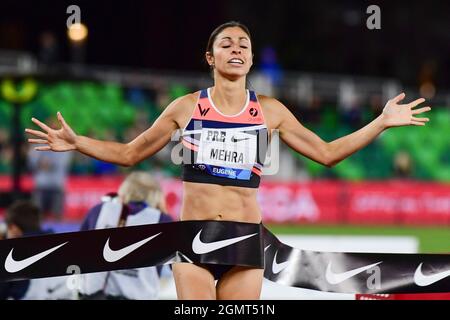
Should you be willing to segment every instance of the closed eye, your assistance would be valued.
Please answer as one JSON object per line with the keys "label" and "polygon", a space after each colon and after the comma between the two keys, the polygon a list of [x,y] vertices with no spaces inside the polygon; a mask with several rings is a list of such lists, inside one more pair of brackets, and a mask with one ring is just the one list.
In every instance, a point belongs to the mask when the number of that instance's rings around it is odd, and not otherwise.
{"label": "closed eye", "polygon": [[[232,46],[228,45],[226,46],[222,46],[222,48],[229,48]],[[248,49],[248,47],[246,46],[240,46],[241,48]]]}

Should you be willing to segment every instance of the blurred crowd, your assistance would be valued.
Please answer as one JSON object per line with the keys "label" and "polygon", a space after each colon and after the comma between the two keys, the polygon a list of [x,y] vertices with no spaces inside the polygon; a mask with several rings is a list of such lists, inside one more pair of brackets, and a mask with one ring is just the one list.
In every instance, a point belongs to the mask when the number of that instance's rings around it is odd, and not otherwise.
{"label": "blurred crowd", "polygon": [[[120,94],[119,101],[115,107],[107,111],[108,104],[99,102],[102,115],[92,111],[92,102],[87,106],[82,106],[83,98],[81,93],[79,109],[81,116],[69,111],[62,111],[68,123],[80,134],[102,139],[126,142],[130,141],[147,129],[170,102],[178,96],[196,90],[178,85],[168,88],[163,88],[159,91],[144,90],[136,88],[115,88]],[[334,104],[324,101],[318,96],[313,96],[310,101],[299,106],[297,101],[291,101],[280,92],[280,98],[303,124],[325,140],[329,141],[359,129],[382,112],[383,102],[380,96],[374,95],[370,102],[362,105],[357,102]],[[125,174],[128,169],[93,159],[77,153],[53,155],[47,152],[36,153],[27,145],[24,135],[22,147],[22,166],[24,173],[34,175],[39,180],[50,182],[49,178],[38,178],[53,171],[53,185],[58,184],[55,180],[63,181],[65,175],[106,175]],[[280,144],[281,161],[279,173],[269,179],[298,179],[302,180],[322,177],[350,179],[334,169],[324,169],[319,172],[312,168],[308,160],[295,154],[283,144]],[[411,165],[413,161],[409,148],[400,145],[399,149],[393,154],[384,155],[383,161],[385,168],[383,172],[368,173],[366,169],[361,178],[382,178],[416,176]],[[92,84],[65,83],[64,88],[59,84],[60,88],[44,88],[50,93],[44,93],[42,98],[38,97],[36,102],[27,108],[26,116],[23,116],[22,127],[31,125],[25,121],[35,112],[41,115],[40,120],[50,123],[52,127],[59,127],[59,124],[51,113],[52,108],[46,106],[45,95],[50,95],[51,91],[66,90],[73,87],[74,95],[83,90],[82,86],[92,86],[93,93],[101,95],[107,85]],[[169,162],[173,142],[151,158],[140,163],[134,169],[151,170],[165,176],[178,177],[182,168]],[[10,174],[12,169],[12,148],[9,128],[0,126],[0,175]],[[376,142],[369,149],[366,156],[383,155],[385,148],[382,143]],[[408,158],[408,168],[399,173],[397,157]],[[357,154],[352,160],[362,163]],[[65,102],[63,97],[57,104],[64,106]],[[124,112],[128,113],[129,120],[125,120]],[[433,177],[422,176],[426,179]],[[4,108],[10,107],[3,104]],[[116,126],[110,125],[117,122]],[[98,97],[94,101],[100,101]],[[84,123],[84,118],[88,124]]]}
{"label": "blurred crowd", "polygon": [[[151,87],[125,87],[114,84],[83,80],[44,80],[39,83],[38,95],[31,101],[22,106],[22,128],[30,126],[32,116],[58,127],[58,123],[53,116],[60,110],[69,124],[80,134],[102,139],[124,142],[130,141],[148,128],[170,102],[182,95],[201,89],[174,82],[162,82]],[[293,152],[283,144],[280,145],[280,167],[278,173],[266,178],[305,180],[317,178],[337,178],[347,180],[409,178],[450,181],[450,173],[442,175],[442,170],[450,161],[445,155],[450,151],[450,144],[443,140],[431,153],[431,161],[420,155],[420,145],[425,142],[430,130],[440,131],[442,137],[450,133],[450,112],[448,108],[440,111],[441,122],[432,121],[426,130],[416,130],[414,139],[402,138],[400,131],[389,133],[335,168],[330,169],[317,166],[309,160]],[[274,46],[267,44],[259,49],[254,69],[260,76],[249,78],[248,87],[261,93],[274,96],[283,102],[302,123],[326,141],[333,140],[359,129],[381,113],[385,102],[380,94],[374,93],[363,99],[354,91],[341,91],[339,99],[331,100],[312,91],[302,97],[302,93],[291,94],[293,89],[285,86],[285,72]],[[42,191],[40,197],[43,203],[48,190],[57,191],[67,175],[111,175],[128,173],[127,169],[87,157],[76,153],[64,155],[37,154],[24,142],[21,149],[22,159],[13,159],[11,132],[11,109],[15,107],[0,96],[0,176],[12,173],[13,161],[19,161],[25,173],[33,175]],[[37,56],[39,63],[49,71],[56,69],[61,59],[61,47],[56,34],[49,30],[39,33]],[[164,176],[179,177],[182,168],[169,162],[172,143],[150,159],[146,159],[133,169],[150,170]],[[417,78],[421,96],[433,96],[432,88],[436,75],[436,64],[428,60],[423,63]]]}
{"label": "blurred crowd", "polygon": [[[170,266],[159,266],[133,269],[111,271],[26,280],[0,282],[0,300],[59,300],[63,299],[104,300],[149,300],[158,298],[161,284],[172,276]],[[173,221],[168,213],[164,195],[157,178],[147,172],[141,171],[133,171],[124,180],[118,190],[112,190],[101,199],[86,213],[79,230],[83,231],[158,223],[165,223]],[[43,227],[44,213],[35,202],[27,200],[17,200],[7,208],[4,221],[0,222],[0,240],[51,234],[55,231]],[[49,204],[59,204],[59,198],[49,199]]]}

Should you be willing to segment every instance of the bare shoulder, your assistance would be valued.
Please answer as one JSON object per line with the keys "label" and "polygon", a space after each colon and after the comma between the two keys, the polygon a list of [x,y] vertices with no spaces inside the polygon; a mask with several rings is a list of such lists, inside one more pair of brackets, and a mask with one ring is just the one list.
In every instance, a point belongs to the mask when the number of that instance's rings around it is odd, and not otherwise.
{"label": "bare shoulder", "polygon": [[260,104],[264,114],[266,121],[270,128],[277,128],[281,121],[283,117],[284,112],[283,111],[287,109],[282,103],[275,98],[263,95],[258,95],[258,100]]}
{"label": "bare shoulder", "polygon": [[193,93],[187,94],[183,96],[179,97],[170,103],[164,111],[168,117],[172,118],[176,122],[180,128],[184,127],[187,122],[191,116],[199,96],[199,92],[195,92]]}
{"label": "bare shoulder", "polygon": [[271,109],[276,108],[284,107],[284,105],[278,100],[272,97],[267,96],[263,95],[257,95],[258,101],[259,101],[263,108]]}
{"label": "bare shoulder", "polygon": [[168,109],[173,112],[180,112],[182,113],[188,111],[188,110],[185,109],[191,109],[190,111],[193,111],[193,109],[198,98],[199,92],[195,92],[195,93],[186,94],[186,95],[179,97],[170,103],[167,108]]}

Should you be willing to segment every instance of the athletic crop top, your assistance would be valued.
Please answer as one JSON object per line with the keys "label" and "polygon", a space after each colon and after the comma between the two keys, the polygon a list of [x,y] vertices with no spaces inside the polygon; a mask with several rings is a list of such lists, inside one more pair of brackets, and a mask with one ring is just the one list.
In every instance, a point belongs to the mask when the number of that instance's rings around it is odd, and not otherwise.
{"label": "athletic crop top", "polygon": [[190,120],[183,131],[182,135],[183,163],[182,181],[254,188],[259,186],[262,167],[266,156],[268,141],[268,133],[261,107],[254,92],[247,90],[247,99],[244,108],[237,114],[231,116],[223,114],[216,108],[210,96],[210,89],[205,89],[200,92],[198,101]]}

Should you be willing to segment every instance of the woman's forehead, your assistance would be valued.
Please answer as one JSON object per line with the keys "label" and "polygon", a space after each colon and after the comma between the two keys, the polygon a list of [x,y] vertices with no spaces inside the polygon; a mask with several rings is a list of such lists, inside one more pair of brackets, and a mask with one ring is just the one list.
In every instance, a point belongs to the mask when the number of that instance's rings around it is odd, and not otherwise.
{"label": "woman's forehead", "polygon": [[218,35],[216,39],[217,41],[228,40],[245,40],[249,42],[250,42],[250,39],[247,33],[239,27],[230,27],[221,31]]}

